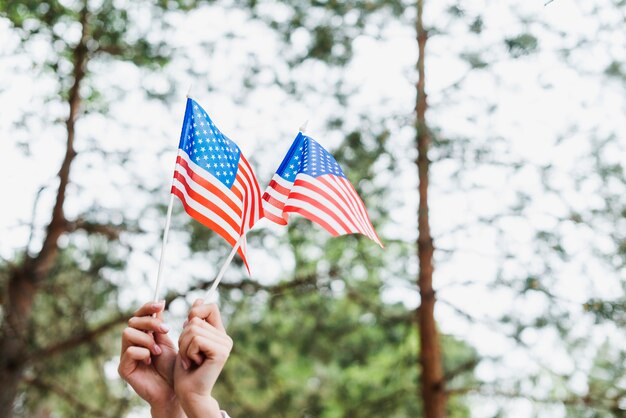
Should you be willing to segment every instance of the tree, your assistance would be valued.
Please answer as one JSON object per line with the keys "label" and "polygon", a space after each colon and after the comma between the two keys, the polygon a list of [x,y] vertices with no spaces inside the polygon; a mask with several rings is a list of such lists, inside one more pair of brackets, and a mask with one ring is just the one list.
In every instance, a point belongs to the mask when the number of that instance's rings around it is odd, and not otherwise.
{"label": "tree", "polygon": [[445,416],[445,386],[441,356],[441,351],[438,332],[434,316],[435,300],[435,292],[433,286],[433,256],[434,248],[430,230],[428,211],[428,183],[429,169],[428,150],[430,143],[430,137],[426,120],[427,100],[425,85],[425,49],[428,35],[423,23],[423,0],[418,0],[416,27],[419,56],[417,64],[418,75],[416,108],[416,145],[418,152],[417,165],[419,181],[418,236],[417,244],[419,263],[419,274],[417,283],[420,293],[420,306],[417,312],[420,339],[421,393],[424,404],[424,416],[428,418],[441,418]]}
{"label": "tree", "polygon": [[[4,269],[3,316],[0,325],[0,379],[4,383],[0,395],[0,417],[11,416],[20,381],[33,368],[38,357],[48,354],[64,342],[46,341],[51,346],[42,346],[38,338],[37,315],[33,315],[33,307],[43,290],[61,286],[62,291],[54,293],[59,298],[67,289],[61,285],[66,274],[70,276],[77,274],[88,282],[102,277],[100,270],[112,265],[101,251],[90,255],[87,268],[80,268],[66,258],[75,252],[60,247],[60,240],[63,235],[81,232],[98,235],[113,241],[118,238],[120,231],[128,229],[129,225],[123,222],[110,224],[94,221],[85,214],[70,219],[66,214],[66,202],[71,178],[70,173],[76,157],[76,126],[81,116],[94,110],[98,93],[94,85],[90,84],[90,69],[95,63],[112,59],[131,62],[138,66],[157,68],[168,60],[162,42],[150,42],[130,30],[131,15],[127,9],[118,8],[112,1],[104,1],[95,6],[85,1],[69,5],[58,2],[0,2],[0,16],[10,21],[25,48],[44,39],[55,51],[37,64],[42,75],[51,77],[56,85],[55,97],[47,101],[49,106],[64,104],[68,109],[64,118],[65,136],[65,153],[60,166],[55,201],[40,249],[32,252],[28,246],[22,255]],[[95,330],[86,330],[81,337],[90,339],[124,320],[125,315],[119,315],[116,319],[102,324]],[[173,2],[166,2],[150,9],[156,13],[167,7],[181,6]],[[33,385],[44,385],[34,376]],[[105,284],[104,293],[95,295],[104,297],[107,293]],[[84,97],[87,90],[91,90],[91,96]],[[112,250],[108,247],[105,254]]]}

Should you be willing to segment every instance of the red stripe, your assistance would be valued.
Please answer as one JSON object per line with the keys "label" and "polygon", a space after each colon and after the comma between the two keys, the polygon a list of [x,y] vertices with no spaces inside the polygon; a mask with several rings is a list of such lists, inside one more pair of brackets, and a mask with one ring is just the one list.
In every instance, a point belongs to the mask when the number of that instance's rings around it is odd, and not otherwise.
{"label": "red stripe", "polygon": [[239,231],[239,224],[229,215],[222,209],[214,203],[209,200],[203,196],[194,191],[188,184],[186,180],[183,175],[178,172],[174,172],[174,177],[182,183],[187,193],[191,199],[197,202],[201,205],[205,207],[216,214],[216,216],[222,219],[228,223],[235,231]]}
{"label": "red stripe", "polygon": [[[250,228],[254,225],[256,219],[254,219],[254,202],[252,198],[253,196],[253,183],[250,178],[247,172],[239,167],[237,175],[241,175],[245,180],[244,184],[246,189],[246,198],[244,201],[245,209],[244,213],[246,214],[242,221],[242,228],[244,227],[247,221],[247,227]],[[243,155],[241,155],[240,159],[243,159]],[[248,214],[248,208],[250,208],[250,212]]]}
{"label": "red stripe", "polygon": [[[188,205],[185,199],[185,194],[173,185],[171,192],[179,198],[186,212],[189,216],[208,228],[212,230],[222,237],[231,247],[235,245],[237,241],[226,231],[221,226],[197,211]],[[249,269],[247,259],[243,250],[239,247],[238,252],[242,259],[249,272]]]}
{"label": "red stripe", "polygon": [[362,214],[366,219],[371,232],[376,241],[382,246],[382,244],[372,224],[364,204],[353,185],[348,181],[346,180],[342,182],[347,186],[345,187],[349,187],[353,193],[358,205],[359,205]]}
{"label": "red stripe", "polygon": [[263,209],[261,199],[261,192],[259,184],[257,179],[252,168],[242,153],[241,157],[243,161],[253,180],[252,184],[254,189],[253,200],[255,205],[255,209],[257,209],[255,216],[255,221],[263,217]]}
{"label": "red stripe", "polygon": [[284,187],[274,180],[271,180],[269,185],[268,187],[273,189],[277,191],[277,192],[286,196],[289,194],[290,190],[290,189]]}
{"label": "red stripe", "polygon": [[266,211],[264,214],[264,217],[271,221],[276,223],[280,225],[287,225],[287,222],[284,218],[280,217],[277,216],[271,213]]}
{"label": "red stripe", "polygon": [[364,214],[359,204],[360,198],[358,194],[351,184],[348,180],[342,177],[337,177],[333,176],[331,180],[335,181],[338,185],[339,189],[341,189],[343,193],[352,204],[353,209],[361,221],[363,228],[363,234],[373,238],[371,232],[371,226],[368,219],[366,214]]}
{"label": "red stripe", "polygon": [[182,157],[178,156],[176,161],[183,168],[184,168],[189,177],[196,183],[210,192],[223,201],[240,216],[242,215],[241,209],[231,198],[224,193],[217,187],[209,181],[197,174],[188,164]]}
{"label": "red stripe", "polygon": [[[300,193],[295,192],[291,192],[289,196],[289,202],[294,200],[303,202],[308,203],[320,210],[326,214],[339,224],[344,231],[343,233],[348,233],[353,231],[351,227],[350,229],[336,214],[333,208],[322,204],[318,201],[310,197]],[[340,231],[336,231],[339,233]]]}
{"label": "red stripe", "polygon": [[293,186],[300,186],[308,189],[313,191],[326,199],[332,203],[337,210],[341,212],[344,217],[349,220],[354,225],[350,227],[344,227],[348,231],[352,231],[356,228],[358,232],[358,220],[352,218],[355,218],[347,213],[345,209],[342,206],[337,200],[342,198],[335,194],[331,195],[321,188],[315,184],[304,179],[297,179]]}
{"label": "red stripe", "polygon": [[359,232],[365,233],[366,229],[362,219],[355,210],[354,206],[348,200],[343,191],[337,190],[336,185],[331,183],[325,176],[321,176],[316,179],[328,187],[343,201],[345,206],[352,214],[352,218],[357,221],[357,227]]}
{"label": "red stripe", "polygon": [[263,200],[267,201],[270,204],[280,210],[284,207],[285,203],[276,199],[266,192],[263,196]]}
{"label": "red stripe", "polygon": [[187,204],[185,196],[183,192],[174,186],[172,189],[172,194],[176,195],[181,201],[183,205],[186,212],[194,219],[199,222],[203,225],[213,230],[217,233],[222,237],[232,246],[236,243],[236,240],[226,231],[218,224],[213,221],[197,211]]}
{"label": "red stripe", "polygon": [[284,207],[284,212],[291,212],[298,213],[310,220],[318,224],[328,231],[331,235],[336,236],[341,235],[331,227],[327,222],[315,215],[305,209],[288,205]]}
{"label": "red stripe", "polygon": [[243,205],[243,214],[240,227],[239,225],[240,234],[244,232],[244,226],[246,222],[246,218],[249,217],[248,211],[249,201],[249,189],[243,180],[239,170],[236,177],[240,179],[240,183],[243,188],[244,197],[242,201]]}
{"label": "red stripe", "polygon": [[[243,195],[241,191],[237,188],[236,187],[232,187],[231,190],[242,202],[243,200]],[[243,190],[243,185],[241,185],[241,180],[241,178],[237,176],[236,175],[235,181],[240,184],[242,187]]]}

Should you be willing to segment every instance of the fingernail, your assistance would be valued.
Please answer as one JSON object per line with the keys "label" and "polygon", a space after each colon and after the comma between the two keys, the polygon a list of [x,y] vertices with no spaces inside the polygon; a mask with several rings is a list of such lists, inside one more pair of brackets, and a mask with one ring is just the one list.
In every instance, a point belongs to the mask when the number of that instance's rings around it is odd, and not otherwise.
{"label": "fingernail", "polygon": [[189,321],[187,320],[186,319],[183,325],[183,329],[184,328],[188,325]]}
{"label": "fingernail", "polygon": [[184,369],[187,370],[189,369],[189,365],[187,361],[185,359],[181,359],[182,363]]}
{"label": "fingernail", "polygon": [[168,327],[165,323],[161,323],[159,327],[160,328],[162,332],[168,332],[170,330],[169,325]]}
{"label": "fingernail", "polygon": [[155,353],[158,355],[162,353],[162,351],[160,347],[156,344],[155,344],[153,348]]}
{"label": "fingernail", "polygon": [[156,303],[152,303],[151,307],[153,308],[151,309],[159,309],[164,305],[160,302],[154,302]]}

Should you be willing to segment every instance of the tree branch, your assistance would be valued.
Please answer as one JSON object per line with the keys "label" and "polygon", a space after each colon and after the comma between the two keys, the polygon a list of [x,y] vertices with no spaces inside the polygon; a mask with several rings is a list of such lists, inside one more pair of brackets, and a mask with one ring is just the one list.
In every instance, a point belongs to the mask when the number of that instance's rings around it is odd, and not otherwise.
{"label": "tree branch", "polygon": [[110,224],[104,224],[88,221],[80,218],[73,221],[68,221],[66,227],[66,232],[73,232],[78,230],[82,230],[89,234],[97,234],[102,235],[111,241],[116,241],[119,239],[120,233],[127,229],[120,225]]}
{"label": "tree branch", "polygon": [[99,410],[95,409],[79,400],[71,393],[64,388],[50,382],[46,382],[35,376],[29,376],[23,378],[23,381],[44,391],[53,393],[73,407],[74,411],[79,413],[80,416],[91,416],[101,418],[110,418],[112,417]]}
{"label": "tree branch", "polygon": [[[524,393],[513,392],[495,388],[487,388],[480,386],[472,387],[458,388],[447,390],[446,393],[450,396],[471,394],[475,394],[492,398],[496,397],[508,399],[524,399],[535,403],[544,404],[559,404],[567,406],[574,406],[585,407],[595,409],[608,409],[601,399],[595,399],[589,396],[574,396],[562,398],[542,398]],[[614,399],[605,399],[608,401],[614,401]]]}
{"label": "tree branch", "polygon": [[[62,341],[54,343],[46,347],[35,350],[27,355],[27,361],[34,363],[58,354],[69,351],[83,345],[94,341],[117,326],[127,321],[132,316],[132,312],[122,312],[109,320],[98,325],[93,328]],[[289,289],[316,283],[316,276],[305,276],[305,277],[289,281],[267,286],[249,279],[245,279],[239,282],[221,284],[222,288],[230,290],[235,289],[261,291],[266,291],[272,294],[279,294]],[[190,292],[198,290],[205,290],[210,286],[211,282],[201,282],[189,288],[184,292],[170,292],[165,296],[166,310],[174,300],[183,296]]]}
{"label": "tree branch", "polygon": [[31,353],[27,356],[27,360],[34,363],[38,361],[46,359],[57,354],[71,350],[87,343],[95,341],[98,338],[115,327],[127,321],[132,316],[132,312],[123,312],[109,320],[95,327],[80,334],[71,337],[66,340],[59,342],[53,344],[35,351]]}
{"label": "tree branch", "polygon": [[36,282],[46,276],[53,264],[58,252],[58,240],[61,235],[66,232],[67,224],[64,213],[64,204],[66,196],[66,191],[70,178],[70,168],[76,155],[74,148],[75,136],[75,124],[79,114],[81,102],[80,89],[81,84],[86,74],[86,66],[88,59],[87,43],[88,39],[88,20],[89,14],[86,6],[81,10],[80,21],[82,28],[81,38],[74,50],[73,74],[74,82],[69,91],[69,114],[66,120],[67,136],[66,152],[59,173],[59,184],[55,203],[41,250],[37,256],[33,259],[31,264],[26,266],[30,271],[30,275]]}

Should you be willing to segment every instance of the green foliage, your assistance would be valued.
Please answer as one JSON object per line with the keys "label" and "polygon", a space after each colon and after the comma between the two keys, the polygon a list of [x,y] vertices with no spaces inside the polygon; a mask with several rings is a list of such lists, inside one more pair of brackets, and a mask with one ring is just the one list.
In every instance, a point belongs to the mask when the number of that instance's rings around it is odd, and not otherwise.
{"label": "green foliage", "polygon": [[583,403],[576,405],[567,408],[567,416],[574,418],[603,418],[622,417],[626,416],[626,406],[622,401],[626,396],[626,385],[623,378],[626,373],[626,351],[613,345],[608,340],[598,348],[587,382],[587,393],[581,398],[597,405],[593,411],[585,408]]}
{"label": "green foliage", "polygon": [[[396,16],[400,15],[406,10],[402,0],[351,0],[347,1],[291,0],[284,0],[279,2],[259,1],[244,1],[251,10],[254,17],[264,21],[281,35],[285,44],[292,44],[299,29],[303,29],[309,36],[305,52],[287,58],[289,65],[295,66],[309,59],[315,59],[331,65],[341,66],[347,64],[353,56],[352,42],[358,35],[362,34],[369,18],[377,13],[386,11]],[[273,14],[261,11],[269,9],[261,7],[277,3],[285,6],[289,13],[288,17],[284,19],[277,19]],[[276,10],[270,6],[269,10]]]}
{"label": "green foliage", "polygon": [[[237,302],[232,300],[234,314],[229,318],[228,329],[236,342],[235,350],[221,379],[220,398],[226,400],[225,407],[235,416],[258,417],[271,415],[330,418],[343,417],[368,417],[382,414],[391,417],[412,417],[422,415],[417,392],[418,367],[415,360],[417,353],[417,335],[412,320],[413,313],[402,306],[383,304],[378,295],[379,283],[372,281],[362,284],[348,276],[328,282],[319,282],[314,291],[295,291],[286,293],[239,297]],[[466,345],[450,338],[445,338],[446,362],[452,367],[465,361],[475,354]],[[469,417],[468,409],[457,401],[450,405],[450,417]]]}
{"label": "green foliage", "polygon": [[505,39],[505,44],[511,56],[515,58],[519,58],[523,56],[528,55],[534,52],[538,49],[538,39],[533,35],[529,33],[524,33],[513,37]]}
{"label": "green foliage", "polygon": [[[117,303],[117,286],[109,281],[108,277],[111,272],[123,270],[126,266],[121,255],[116,256],[117,250],[102,239],[94,238],[79,247],[72,245],[63,250],[53,270],[35,299],[33,312],[32,331],[33,339],[29,343],[28,350],[34,358],[21,389],[16,417],[30,417],[54,411],[57,416],[68,417],[90,416],[99,411],[110,411],[110,417],[122,416],[135,401],[118,382],[105,375],[105,366],[119,348],[119,331],[124,323],[125,313],[119,311]],[[81,336],[109,321],[114,321],[114,325],[100,334],[85,338],[80,344],[73,344],[60,351],[50,350],[55,346]]]}

